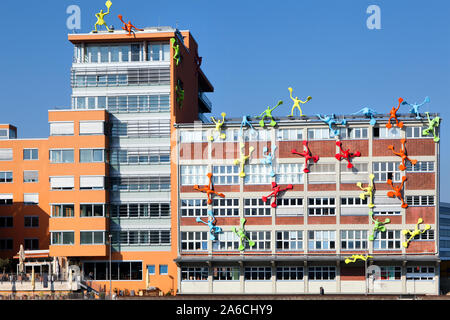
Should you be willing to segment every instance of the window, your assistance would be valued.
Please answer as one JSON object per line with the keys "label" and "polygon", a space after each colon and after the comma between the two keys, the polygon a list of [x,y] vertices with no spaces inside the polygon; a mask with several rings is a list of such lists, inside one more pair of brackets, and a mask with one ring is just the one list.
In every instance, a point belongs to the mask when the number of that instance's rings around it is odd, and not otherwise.
{"label": "window", "polygon": [[358,197],[342,197],[341,200],[341,205],[344,206],[366,206],[368,202],[368,198],[366,197],[364,200]]}
{"label": "window", "polygon": [[[103,135],[104,133],[104,122],[102,121],[80,121],[79,126],[79,134],[82,135]],[[95,109],[95,100],[93,100],[93,106]]]}
{"label": "window", "polygon": [[80,149],[80,162],[83,163],[104,162],[105,162],[105,150],[103,149]]}
{"label": "window", "polygon": [[128,246],[149,246],[170,245],[171,238],[170,235],[170,230],[123,230],[121,231],[117,231],[112,233],[112,243],[117,245]]}
{"label": "window", "polygon": [[374,127],[374,129],[373,134],[374,138],[387,139],[400,139],[401,137],[401,129],[394,127],[393,127],[389,129],[385,127],[377,128],[379,127]]}
{"label": "window", "polygon": [[12,183],[13,181],[13,173],[10,171],[0,171],[0,183]]}
{"label": "window", "polygon": [[309,267],[308,268],[308,280],[335,280],[336,274],[336,267],[332,266],[311,266]]}
{"label": "window", "polygon": [[10,217],[0,217],[0,228],[12,228],[13,226],[13,218],[12,216]]}
{"label": "window", "polygon": [[334,138],[334,137],[330,136],[330,130],[327,128],[313,128],[307,130],[308,138],[308,140],[324,140]]}
{"label": "window", "polygon": [[168,265],[159,265],[159,274],[162,275],[167,275],[168,273]]}
{"label": "window", "polygon": [[428,230],[425,231],[425,232],[415,236],[414,239],[415,240],[434,240],[434,230],[430,229]]}
{"label": "window", "polygon": [[23,201],[25,205],[35,205],[39,204],[39,194],[35,193],[36,194],[28,193],[24,193],[23,197]]}
{"label": "window", "polygon": [[277,216],[296,216],[303,215],[303,198],[277,198],[277,202],[276,213]]}
{"label": "window", "polygon": [[12,250],[13,248],[13,239],[0,239],[0,251],[7,250]]}
{"label": "window", "polygon": [[111,272],[109,270],[109,262],[84,262],[83,267],[84,275],[85,279],[100,280],[109,280],[109,276],[110,272],[112,280],[142,280],[142,262],[132,262],[128,261],[116,262],[112,261],[111,266]]}
{"label": "window", "polygon": [[271,214],[271,210],[270,199],[269,199],[264,203],[261,198],[254,198],[252,199],[244,199],[244,215],[247,216],[270,216]]}
{"label": "window", "polygon": [[114,204],[110,206],[111,213],[111,217],[130,218],[159,218],[170,217],[170,203],[158,203],[132,203]]}
{"label": "window", "polygon": [[53,231],[55,232],[51,232],[51,245],[73,245],[74,243],[74,232],[72,231]]}
{"label": "window", "polygon": [[380,232],[376,233],[376,237],[373,243],[373,246],[374,250],[400,250],[401,248],[401,234],[400,230],[388,230],[385,232]]}
{"label": "window", "polygon": [[433,206],[435,205],[434,196],[429,195],[429,196],[424,195],[422,196],[406,196],[405,198],[406,203],[411,206]]}
{"label": "window", "polygon": [[111,134],[113,138],[117,137],[140,138],[169,138],[170,134],[170,120],[165,118],[163,119],[155,119],[147,120],[131,121],[133,120],[125,121],[112,121]]}
{"label": "window", "polygon": [[133,192],[143,192],[166,191],[170,191],[170,176],[142,176],[132,176],[112,177],[110,178],[112,191],[117,191],[126,192],[124,191]]}
{"label": "window", "polygon": [[367,249],[367,239],[368,239],[366,230],[341,230],[340,235],[341,233],[341,249],[344,250],[360,250]]}
{"label": "window", "polygon": [[213,203],[212,207],[213,207],[214,216],[239,216],[239,199],[235,199],[227,198],[226,199],[220,198],[215,198],[214,200],[213,198]]}
{"label": "window", "polygon": [[197,130],[191,131],[183,130],[181,131],[180,132],[180,143],[184,143],[201,142],[208,142],[207,137],[206,131],[204,130]]}
{"label": "window", "polygon": [[239,238],[234,232],[230,231],[224,231],[222,232],[217,234],[217,241],[212,242],[213,250],[214,251],[234,251],[238,250],[239,246]]}
{"label": "window", "polygon": [[336,165],[334,164],[318,163],[311,166],[310,167],[310,172],[308,178],[308,182],[311,183],[336,183]]}
{"label": "window", "polygon": [[285,266],[281,267],[277,267],[276,272],[276,279],[279,280],[303,280],[304,272],[304,271],[303,267],[299,266]]}
{"label": "window", "polygon": [[402,213],[399,211],[374,211],[374,215],[399,215]]}
{"label": "window", "polygon": [[406,137],[409,138],[431,138],[432,136],[433,135],[425,136],[423,134],[423,130],[427,129],[427,127],[408,127],[410,126],[406,127]]}
{"label": "window", "polygon": [[154,275],[155,273],[155,265],[147,265],[147,271],[149,275]]}
{"label": "window", "polygon": [[207,232],[181,232],[181,250],[186,251],[206,251],[207,249]]}
{"label": "window", "polygon": [[235,281],[239,280],[240,275],[240,271],[239,267],[214,267],[213,270],[213,280],[216,281]]}
{"label": "window", "polygon": [[25,216],[24,219],[24,227],[29,228],[38,228],[39,226],[39,216]]}
{"label": "window", "polygon": [[37,183],[39,180],[39,172],[37,171],[24,171],[23,174],[23,182],[26,183]]}
{"label": "window", "polygon": [[38,160],[38,149],[23,149],[23,160]]}
{"label": "window", "polygon": [[335,215],[336,204],[335,203],[335,198],[308,198],[308,214],[312,216],[322,216]]}
{"label": "window", "polygon": [[207,165],[185,166],[182,165],[180,169],[181,183],[181,185],[206,185],[209,183],[207,175]]}
{"label": "window", "polygon": [[94,245],[100,245],[105,244],[105,231],[80,231],[80,244],[83,245],[89,245],[87,244]]}
{"label": "window", "polygon": [[309,236],[308,243],[308,249],[311,250],[333,250],[335,249],[335,245],[336,231],[308,231]]}
{"label": "window", "polygon": [[0,129],[0,139],[8,139],[8,130],[6,129]]}
{"label": "window", "polygon": [[[257,129],[255,127],[254,131],[250,130],[245,130],[244,133],[244,141],[267,141],[271,139],[271,131],[267,130]],[[224,141],[239,141],[239,133],[238,129],[227,129],[227,136],[230,135],[230,137],[234,137],[234,139],[226,140]],[[230,133],[232,132],[233,134]]]}
{"label": "window", "polygon": [[0,205],[12,205],[13,203],[13,195],[11,194],[0,194]]}
{"label": "window", "polygon": [[400,172],[399,168],[400,162],[373,162],[373,171],[375,178],[374,177],[374,182],[387,182],[388,179],[390,179],[394,182],[401,182]]}
{"label": "window", "polygon": [[[343,161],[340,165],[341,179],[341,183],[354,183],[366,181],[367,183],[368,177],[368,163],[364,163],[352,162],[353,166],[351,169],[347,168],[347,164]],[[313,167],[316,165],[312,166]]]}
{"label": "window", "polygon": [[105,185],[104,182],[106,177],[102,176],[80,176],[80,190],[99,190],[104,189]]}
{"label": "window", "polygon": [[303,129],[278,129],[276,132],[276,140],[279,141],[298,141],[303,140]]}
{"label": "window", "polygon": [[276,249],[279,250],[303,250],[303,231],[277,231],[276,234]]}
{"label": "window", "polygon": [[193,217],[206,216],[207,214],[207,199],[182,199],[181,202],[181,206],[180,208],[182,217]]}
{"label": "window", "polygon": [[406,280],[433,280],[434,278],[435,272],[435,268],[432,266],[407,266],[406,271]]}
{"label": "window", "polygon": [[239,166],[231,165],[227,166],[213,166],[213,183],[219,185],[234,185],[239,184]]}
{"label": "window", "polygon": [[154,147],[150,148],[123,149],[111,149],[111,165],[120,164],[138,165],[159,164],[168,164],[170,161],[170,147]]}
{"label": "window", "polygon": [[12,149],[0,149],[0,161],[12,161],[13,159],[13,153]]}
{"label": "window", "polygon": [[368,128],[342,128],[340,132],[340,138],[343,139],[367,139],[368,137]]}
{"label": "window", "polygon": [[105,205],[103,204],[80,204],[80,216],[83,217],[104,217],[105,215]]}
{"label": "window", "polygon": [[254,241],[256,244],[252,247],[249,246],[248,241],[245,242],[245,249],[248,250],[271,250],[271,232],[269,231],[248,231],[247,234],[250,240]]}
{"label": "window", "polygon": [[408,161],[406,165],[406,172],[434,172],[434,162],[432,161],[418,161],[414,166],[412,163]]}
{"label": "window", "polygon": [[24,239],[24,250],[39,250],[39,239]]}
{"label": "window", "polygon": [[65,176],[61,177],[50,177],[50,182],[51,190],[70,190],[74,189],[74,177],[72,176]]}
{"label": "window", "polygon": [[147,61],[169,61],[170,57],[170,48],[169,44],[165,43],[150,43],[149,45],[148,43],[147,56]]}
{"label": "window", "polygon": [[245,166],[246,175],[244,178],[244,183],[247,184],[271,184],[272,178],[270,174],[272,169],[269,165],[257,164],[251,164]]}
{"label": "window", "polygon": [[208,267],[182,267],[181,270],[181,281],[207,281],[208,279]]}
{"label": "window", "polygon": [[74,122],[53,122],[51,123],[50,124],[50,134],[51,136],[58,135],[74,135]]}
{"label": "window", "polygon": [[72,204],[53,204],[52,207],[51,214],[52,212],[52,217],[74,217],[74,205]]}
{"label": "window", "polygon": [[244,279],[248,281],[248,280],[252,281],[253,280],[271,280],[272,273],[271,271],[271,267],[245,267],[244,272]]}
{"label": "window", "polygon": [[74,161],[74,150],[72,149],[62,149],[58,150],[50,150],[50,162],[53,163],[73,163]]}
{"label": "window", "polygon": [[303,164],[295,163],[286,163],[282,164],[278,164],[276,171],[277,173],[276,178],[276,182],[279,184],[303,184],[303,170],[304,166]]}
{"label": "window", "polygon": [[381,272],[381,280],[401,280],[401,267],[399,266],[380,266]]}

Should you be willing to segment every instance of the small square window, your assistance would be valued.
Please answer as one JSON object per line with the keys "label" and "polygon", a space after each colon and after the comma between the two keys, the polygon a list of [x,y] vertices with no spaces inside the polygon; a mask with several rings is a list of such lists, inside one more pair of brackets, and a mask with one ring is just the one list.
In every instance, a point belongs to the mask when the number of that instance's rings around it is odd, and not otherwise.
{"label": "small square window", "polygon": [[26,160],[38,160],[38,149],[24,149],[23,152],[23,159]]}
{"label": "small square window", "polygon": [[[155,273],[155,265],[147,265],[148,274],[150,275],[154,275]],[[161,270],[160,268],[160,272],[161,274]]]}
{"label": "small square window", "polygon": [[159,274],[162,275],[167,275],[168,273],[168,265],[159,265]]}

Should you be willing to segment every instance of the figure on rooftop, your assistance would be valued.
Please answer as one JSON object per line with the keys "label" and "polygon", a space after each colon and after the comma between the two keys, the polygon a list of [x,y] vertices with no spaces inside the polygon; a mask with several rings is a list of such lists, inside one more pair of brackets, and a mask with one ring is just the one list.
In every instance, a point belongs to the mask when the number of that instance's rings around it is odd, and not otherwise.
{"label": "figure on rooftop", "polygon": [[330,116],[325,115],[323,118],[320,114],[317,114],[317,117],[328,125],[331,133],[333,133],[333,136],[337,137],[340,133],[340,130],[336,128],[335,128],[338,124],[342,125],[346,125],[346,119],[344,119],[340,121],[335,118],[335,114],[334,113]]}
{"label": "figure on rooftop", "polygon": [[416,119],[421,119],[419,110],[421,106],[422,106],[425,104],[430,102],[430,98],[427,96],[421,104],[416,104],[418,103],[411,104],[406,101],[404,101],[403,100],[402,105],[406,105],[410,106],[410,108],[409,112],[411,113],[415,113],[416,115]]}
{"label": "figure on rooftop", "polygon": [[304,104],[311,100],[313,98],[310,96],[308,96],[305,101],[298,99],[298,97],[293,98],[292,92],[293,94],[293,90],[290,86],[288,89],[290,93],[290,97],[291,99],[294,103],[291,110],[291,114],[288,115],[288,117],[294,117],[294,111],[296,108],[298,109],[300,113],[300,117],[304,116],[301,109],[300,104]]}
{"label": "figure on rooftop", "polygon": [[144,29],[140,29],[136,27],[132,24],[131,25],[131,21],[128,21],[128,23],[126,23],[123,21],[123,17],[120,13],[118,16],[118,17],[120,20],[124,25],[122,28],[123,30],[127,31],[129,36],[131,36],[131,33],[135,34],[134,29],[138,31],[144,31]]}
{"label": "figure on rooftop", "polygon": [[112,2],[109,0],[105,3],[105,4],[108,10],[104,13],[102,9],[101,8],[100,12],[95,14],[96,18],[97,16],[97,21],[95,24],[95,30],[91,31],[94,33],[97,33],[98,31],[97,26],[105,26],[108,32],[112,32],[112,30],[110,30],[104,19],[105,16],[109,14],[110,14],[110,7],[112,6]]}

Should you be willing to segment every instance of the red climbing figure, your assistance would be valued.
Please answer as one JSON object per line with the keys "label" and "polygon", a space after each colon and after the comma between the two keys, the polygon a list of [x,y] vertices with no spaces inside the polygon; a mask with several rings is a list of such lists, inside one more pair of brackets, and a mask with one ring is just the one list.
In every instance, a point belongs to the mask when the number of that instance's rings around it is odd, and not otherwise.
{"label": "red climbing figure", "polygon": [[402,161],[402,164],[399,165],[399,169],[403,172],[406,168],[406,160],[410,161],[414,166],[417,162],[417,160],[410,159],[407,155],[405,146],[406,140],[407,139],[401,139],[402,147],[400,152],[396,152],[394,151],[394,147],[393,145],[389,145],[388,148],[393,151],[394,154],[401,157]]}
{"label": "red climbing figure", "polygon": [[274,199],[271,205],[271,207],[276,208],[277,206],[277,195],[281,192],[285,191],[289,189],[293,189],[293,185],[291,184],[289,184],[286,188],[282,189],[278,186],[276,182],[272,182],[272,191],[268,196],[264,196],[263,195],[262,200],[264,203],[267,202],[268,198],[272,196],[273,196],[273,200]]}
{"label": "red climbing figure", "polygon": [[397,114],[396,114],[400,107],[403,101],[403,98],[399,98],[398,100],[399,104],[397,108],[393,107],[392,108],[390,112],[390,116],[387,124],[386,125],[386,126],[389,130],[392,126],[391,121],[391,119],[395,119],[397,128],[398,127],[401,128],[403,127],[403,122],[399,122],[397,118]]}
{"label": "red climbing figure", "polygon": [[315,163],[319,160],[319,156],[312,156],[310,151],[307,145],[307,141],[302,141],[302,142],[304,146],[304,151],[301,153],[297,152],[296,149],[292,149],[291,152],[292,154],[296,154],[301,156],[305,158],[305,167],[303,171],[306,173],[310,172],[309,171],[308,166],[308,162],[311,158]]}
{"label": "red climbing figure", "polygon": [[404,200],[402,194],[402,190],[404,186],[404,184],[407,179],[404,175],[402,178],[402,180],[401,185],[396,187],[394,187],[394,186],[391,179],[389,179],[387,180],[387,184],[389,184],[393,190],[394,191],[390,191],[387,193],[388,197],[393,198],[397,197],[398,198],[400,199],[402,203],[401,207],[403,208],[407,208],[408,206],[408,204],[404,202]]}
{"label": "red climbing figure", "polygon": [[212,173],[208,173],[207,175],[209,179],[209,183],[208,185],[201,188],[197,185],[194,185],[194,189],[207,194],[208,199],[207,204],[211,204],[212,202],[211,195],[214,194],[223,198],[225,198],[225,195],[221,193],[215,192],[213,188],[212,181]]}
{"label": "red climbing figure", "polygon": [[133,28],[138,31],[145,31],[142,29],[136,28],[135,26],[131,24],[131,21],[128,21],[128,23],[125,23],[123,20],[122,14],[121,16],[119,13],[118,17],[124,25],[122,28],[123,30],[127,31],[129,36],[131,36],[132,31],[134,34]]}
{"label": "red climbing figure", "polygon": [[350,150],[351,149],[348,149],[344,151],[342,147],[342,142],[337,140],[336,145],[339,146],[340,150],[341,153],[336,154],[335,156],[338,161],[341,161],[342,159],[346,159],[348,163],[347,168],[349,168],[349,169],[353,167],[352,163],[350,161],[351,158],[356,157],[360,157],[361,155],[360,151],[356,151],[355,153],[351,153]]}

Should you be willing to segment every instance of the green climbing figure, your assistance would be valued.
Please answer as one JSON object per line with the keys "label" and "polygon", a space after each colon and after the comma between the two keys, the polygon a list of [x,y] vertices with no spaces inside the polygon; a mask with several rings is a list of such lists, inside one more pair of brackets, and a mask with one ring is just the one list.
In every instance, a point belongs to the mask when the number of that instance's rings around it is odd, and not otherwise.
{"label": "green climbing figure", "polygon": [[264,128],[265,124],[264,119],[267,117],[271,119],[270,126],[274,127],[276,124],[275,120],[274,120],[272,115],[272,111],[280,105],[284,102],[280,100],[276,106],[272,108],[271,109],[269,105],[266,110],[256,117],[261,119],[259,122],[260,127],[263,128]]}
{"label": "green climbing figure", "polygon": [[176,62],[177,67],[180,61],[180,54],[179,50],[180,48],[179,44],[176,44],[175,46],[176,40],[175,38],[171,38],[170,40],[172,48],[174,49],[174,53],[173,58]]}
{"label": "green climbing figure", "polygon": [[178,104],[180,109],[182,109],[183,105],[184,97],[184,91],[177,83],[176,92],[176,98],[177,104]]}
{"label": "green climbing figure", "polygon": [[428,128],[423,130],[422,134],[427,137],[432,131],[434,138],[433,140],[436,142],[439,142],[440,140],[436,133],[436,128],[439,127],[440,123],[440,118],[441,117],[437,116],[431,120],[430,119],[429,112],[425,112],[426,116],[427,114],[428,124]]}
{"label": "green climbing figure", "polygon": [[384,232],[386,231],[386,227],[383,225],[390,223],[390,219],[388,218],[386,218],[384,222],[382,222],[377,219],[375,220],[373,217],[373,211],[371,211],[370,210],[369,215],[371,219],[374,224],[373,230],[373,234],[369,236],[369,240],[372,241],[374,241],[376,232]]}
{"label": "green climbing figure", "polygon": [[245,218],[241,218],[240,221],[240,227],[238,230],[236,227],[232,227],[232,231],[239,237],[239,246],[238,250],[240,251],[244,251],[245,247],[244,241],[247,240],[248,243],[250,247],[253,247],[255,244],[255,242],[249,239],[245,232],[244,223],[245,225],[246,220]]}

